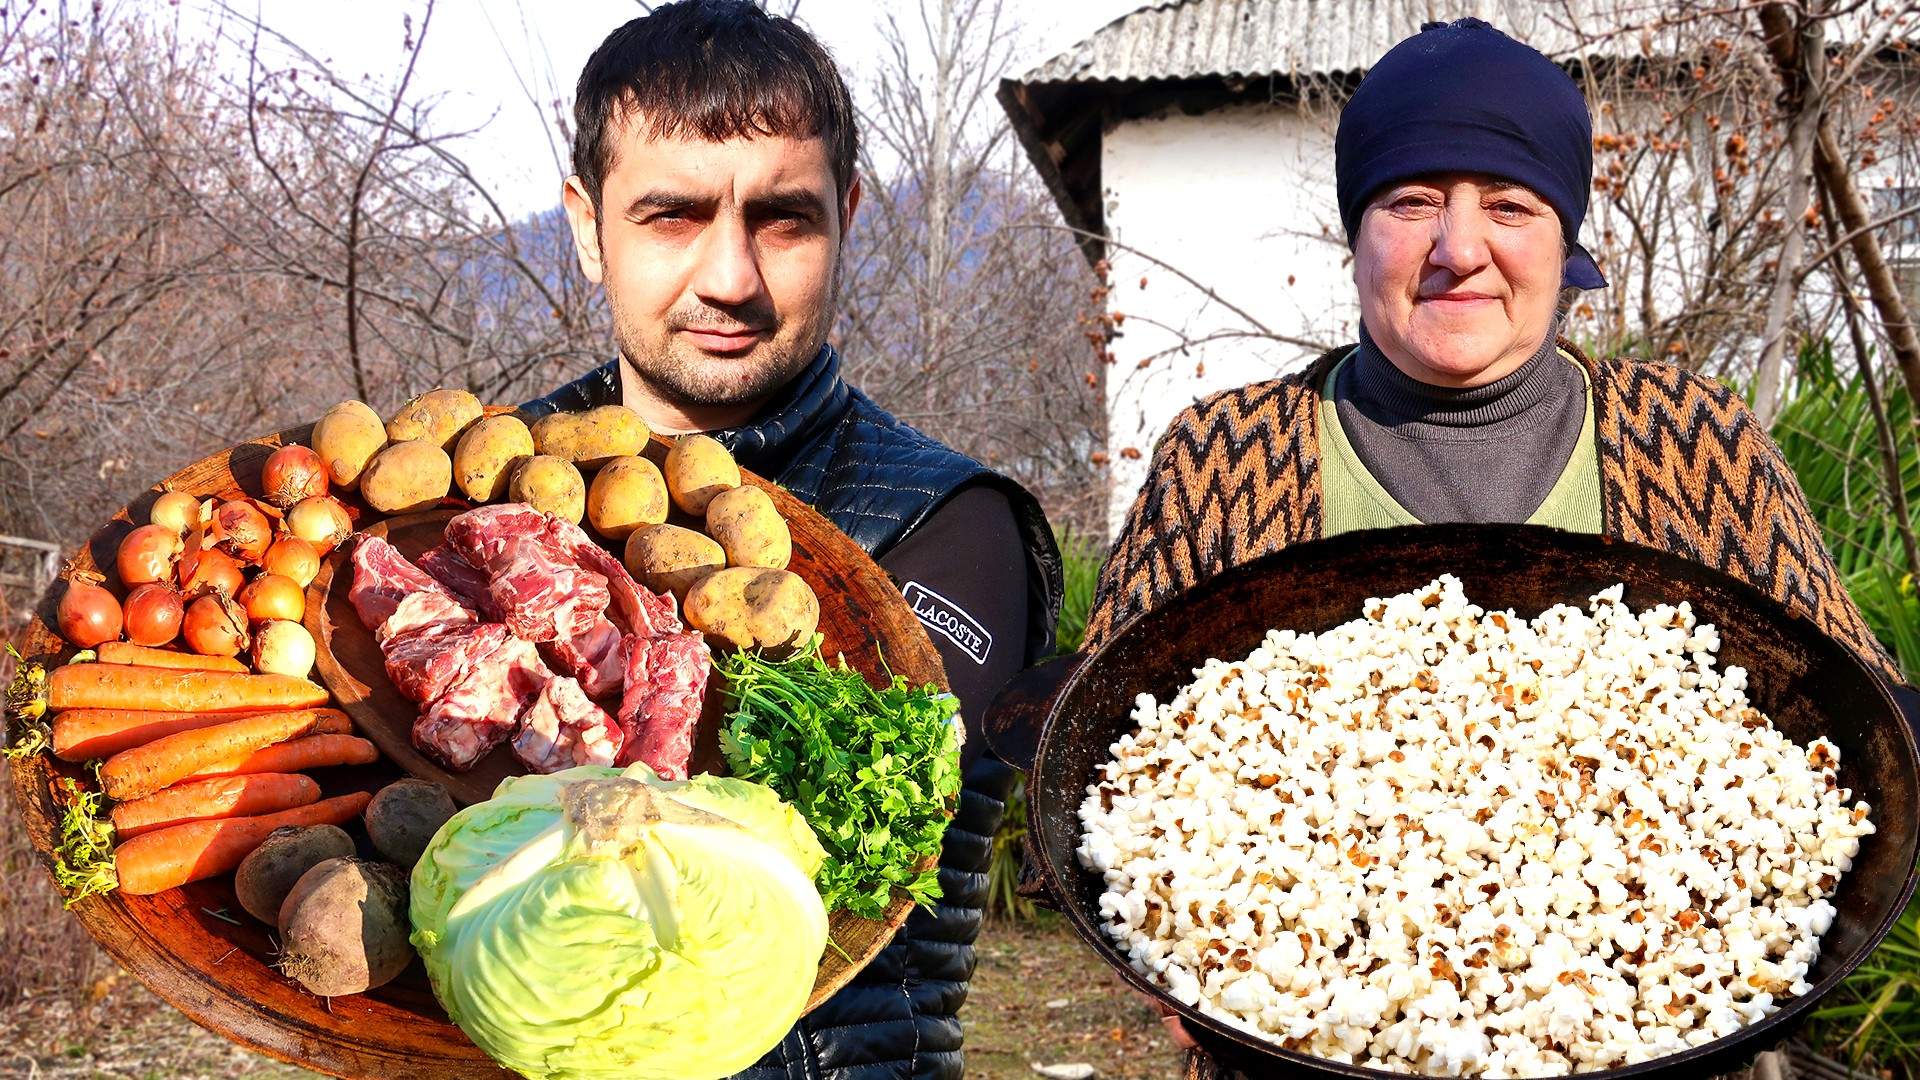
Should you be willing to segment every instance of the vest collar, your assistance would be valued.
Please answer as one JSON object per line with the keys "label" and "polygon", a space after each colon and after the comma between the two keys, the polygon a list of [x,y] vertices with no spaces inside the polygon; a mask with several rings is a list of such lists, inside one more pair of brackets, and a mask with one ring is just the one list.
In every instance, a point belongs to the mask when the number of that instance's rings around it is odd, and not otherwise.
{"label": "vest collar", "polygon": [[827,343],[801,373],[782,387],[755,420],[746,425],[707,433],[727,447],[741,465],[766,477],[778,474],[783,464],[841,418],[851,400],[851,390],[838,374],[839,359],[836,350]]}

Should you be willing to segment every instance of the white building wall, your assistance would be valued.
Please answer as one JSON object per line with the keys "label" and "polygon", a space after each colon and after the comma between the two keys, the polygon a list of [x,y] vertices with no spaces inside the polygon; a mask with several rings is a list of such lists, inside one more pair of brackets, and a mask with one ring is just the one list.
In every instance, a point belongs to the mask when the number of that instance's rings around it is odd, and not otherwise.
{"label": "white building wall", "polygon": [[1176,114],[1122,123],[1104,136],[1101,169],[1112,283],[1108,310],[1120,316],[1107,386],[1111,480],[1110,531],[1117,531],[1146,474],[1154,442],[1178,412],[1206,394],[1283,374],[1310,361],[1320,350],[1355,339],[1358,311],[1336,206],[1331,133],[1324,121],[1289,106],[1244,106],[1193,116]]}

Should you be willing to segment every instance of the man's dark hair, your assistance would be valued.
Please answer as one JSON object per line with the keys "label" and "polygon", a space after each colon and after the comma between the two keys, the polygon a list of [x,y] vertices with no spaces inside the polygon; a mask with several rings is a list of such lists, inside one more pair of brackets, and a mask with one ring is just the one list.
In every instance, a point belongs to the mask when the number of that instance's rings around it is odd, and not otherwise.
{"label": "man's dark hair", "polygon": [[648,138],[702,138],[712,141],[769,136],[824,139],[842,203],[854,179],[857,138],[850,95],[829,52],[791,20],[770,15],[747,0],[679,0],[625,24],[609,35],[588,60],[576,87],[572,166],[599,212],[604,180],[615,161],[618,124],[637,121]]}

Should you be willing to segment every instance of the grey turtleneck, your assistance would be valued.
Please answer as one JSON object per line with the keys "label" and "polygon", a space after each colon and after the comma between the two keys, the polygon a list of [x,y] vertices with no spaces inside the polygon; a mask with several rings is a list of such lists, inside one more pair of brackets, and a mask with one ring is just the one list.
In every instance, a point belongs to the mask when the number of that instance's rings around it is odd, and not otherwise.
{"label": "grey turtleneck", "polygon": [[1581,435],[1585,407],[1585,382],[1579,370],[1558,355],[1553,333],[1519,369],[1492,383],[1464,390],[1435,386],[1408,377],[1379,352],[1363,327],[1358,352],[1341,367],[1333,388],[1339,420],[1350,444],[1368,471],[1397,502],[1421,522],[1524,522],[1538,509],[1565,470]]}

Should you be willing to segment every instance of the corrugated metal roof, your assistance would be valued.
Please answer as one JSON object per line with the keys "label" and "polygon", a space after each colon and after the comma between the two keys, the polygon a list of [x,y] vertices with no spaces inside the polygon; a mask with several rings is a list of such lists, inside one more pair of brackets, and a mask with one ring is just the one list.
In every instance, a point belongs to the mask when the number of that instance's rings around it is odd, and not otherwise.
{"label": "corrugated metal roof", "polygon": [[[1614,30],[1627,23],[1657,21],[1660,5],[1654,0],[1314,0],[1165,0],[1122,17],[1016,80],[1023,84],[1338,73],[1365,69],[1394,44],[1417,32],[1424,21],[1479,17],[1550,56],[1582,52],[1577,27]],[[1637,52],[1644,44],[1636,36],[1630,48]]]}
{"label": "corrugated metal roof", "polygon": [[[1418,32],[1421,23],[1477,16],[1559,61],[1682,56],[1699,51],[1704,28],[1757,47],[1751,11],[1734,3],[1717,12],[1692,12],[1707,25],[1673,17],[1689,10],[1677,0],[1157,0],[1107,25],[1077,45],[1017,78],[1002,78],[997,95],[1018,138],[1093,262],[1101,258],[1104,215],[1099,175],[1101,147],[1106,127],[1126,117],[1151,115],[1174,106],[1191,111],[1278,100],[1284,93],[1300,93],[1304,76],[1329,76],[1332,89],[1340,93],[1392,46]],[[1846,42],[1883,41],[1885,11],[1863,4],[1824,22],[1827,47]],[[1920,41],[1920,24],[1911,5],[1901,5],[1892,31],[1910,47]],[[1269,77],[1294,83],[1286,89],[1266,84]]]}

